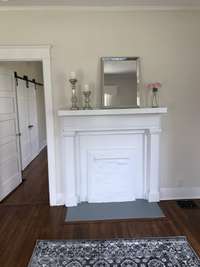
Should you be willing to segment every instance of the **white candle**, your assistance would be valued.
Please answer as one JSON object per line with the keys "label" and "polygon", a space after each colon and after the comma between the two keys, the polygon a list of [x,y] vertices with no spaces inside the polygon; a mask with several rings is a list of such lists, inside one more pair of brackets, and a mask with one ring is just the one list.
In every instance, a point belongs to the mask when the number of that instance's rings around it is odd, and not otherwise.
{"label": "white candle", "polygon": [[70,71],[70,79],[76,79],[76,74],[73,70],[71,73]]}
{"label": "white candle", "polygon": [[83,91],[88,92],[89,90],[89,85],[87,84],[85,84],[83,90]]}

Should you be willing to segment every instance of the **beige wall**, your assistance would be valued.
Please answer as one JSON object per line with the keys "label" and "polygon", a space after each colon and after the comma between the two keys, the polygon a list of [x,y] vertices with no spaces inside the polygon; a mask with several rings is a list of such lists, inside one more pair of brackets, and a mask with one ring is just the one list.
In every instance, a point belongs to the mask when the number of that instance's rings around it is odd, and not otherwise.
{"label": "beige wall", "polygon": [[52,65],[53,99],[56,123],[55,121],[57,149],[57,167],[59,167],[59,133],[56,112],[59,108],[68,106],[70,102],[70,93],[67,74],[71,71],[78,71],[81,83],[90,83],[95,85],[95,101],[99,103],[100,56],[141,56],[143,81],[160,81],[164,84],[161,93],[161,103],[170,110],[163,122],[164,132],[162,136],[161,173],[161,187],[175,187],[179,186],[188,187],[200,187],[200,122],[199,118],[200,110],[200,11],[154,11],[117,12],[73,11],[60,10],[54,11],[34,10],[36,11],[6,11],[0,13],[0,44],[31,44],[35,45],[44,44],[52,44]]}
{"label": "beige wall", "polygon": [[[43,83],[43,75],[42,62],[0,62],[0,66],[1,70],[16,71],[18,75],[22,77],[25,75],[31,80],[34,79],[38,82]],[[39,148],[42,149],[46,144],[46,128],[45,109],[44,94],[44,90],[43,86],[37,86],[36,94],[37,104],[38,127],[39,141]]]}

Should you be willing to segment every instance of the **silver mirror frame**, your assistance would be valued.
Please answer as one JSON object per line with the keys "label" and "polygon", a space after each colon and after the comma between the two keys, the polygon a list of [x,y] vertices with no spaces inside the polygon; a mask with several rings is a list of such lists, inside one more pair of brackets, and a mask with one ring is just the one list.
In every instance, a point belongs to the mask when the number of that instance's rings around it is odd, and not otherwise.
{"label": "silver mirror frame", "polygon": [[[107,109],[122,108],[139,108],[141,104],[140,95],[140,57],[101,57],[101,108]],[[116,61],[132,60],[136,61],[136,66],[137,84],[137,105],[129,106],[128,107],[124,106],[125,107],[121,106],[120,107],[114,106],[108,107],[104,105],[104,62],[107,61],[115,61],[118,60]]]}

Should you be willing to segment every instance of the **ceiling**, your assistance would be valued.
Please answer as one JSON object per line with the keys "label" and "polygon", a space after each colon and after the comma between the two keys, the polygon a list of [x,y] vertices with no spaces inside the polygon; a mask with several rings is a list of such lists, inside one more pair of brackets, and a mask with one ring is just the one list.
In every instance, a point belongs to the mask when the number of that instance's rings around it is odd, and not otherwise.
{"label": "ceiling", "polygon": [[166,7],[173,8],[200,8],[200,0],[0,0],[0,6],[11,7],[15,6],[16,7],[24,6],[22,7],[36,6],[69,6],[74,7],[78,6],[83,7],[119,7],[123,6],[132,7],[141,7],[141,8],[145,7],[154,8],[154,7],[159,8]]}

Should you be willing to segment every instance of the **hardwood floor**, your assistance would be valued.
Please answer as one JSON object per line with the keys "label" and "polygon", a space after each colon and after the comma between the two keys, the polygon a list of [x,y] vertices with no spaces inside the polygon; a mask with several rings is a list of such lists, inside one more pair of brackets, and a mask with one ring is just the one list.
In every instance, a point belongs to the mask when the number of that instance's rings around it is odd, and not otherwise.
{"label": "hardwood floor", "polygon": [[[47,160],[46,157],[46,150],[44,150],[28,167],[24,173],[26,180],[24,183],[0,204],[0,267],[23,267],[27,266],[37,239],[102,239],[128,237],[162,236],[181,235],[186,235],[194,249],[200,254],[200,209],[194,209],[188,210],[179,208],[174,201],[162,201],[160,205],[167,217],[163,219],[131,220],[125,221],[86,223],[64,224],[65,207],[56,207],[50,208],[48,204]],[[200,208],[200,201],[198,199],[196,202]]]}
{"label": "hardwood floor", "polygon": [[47,158],[47,152],[46,147],[39,155],[36,159],[31,162],[31,164],[27,167],[23,173],[23,177],[25,180],[17,189],[4,200],[3,204],[6,205],[23,205],[44,204],[48,204],[49,202],[48,191],[48,181]]}

